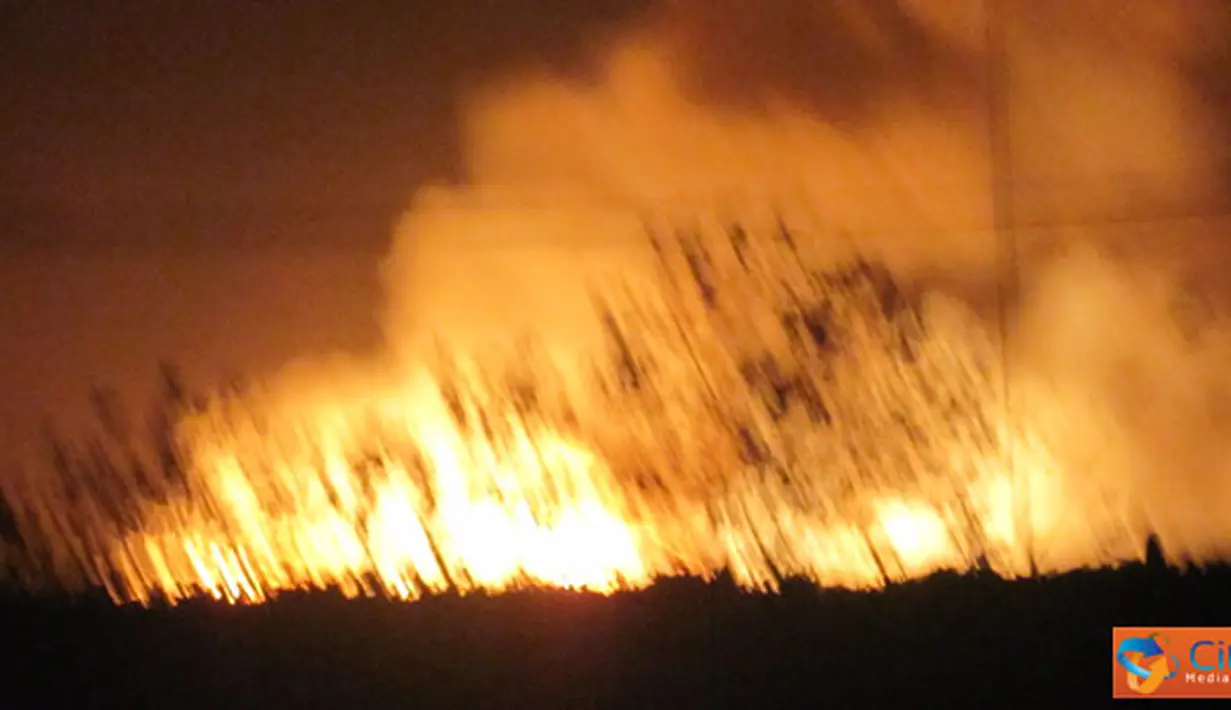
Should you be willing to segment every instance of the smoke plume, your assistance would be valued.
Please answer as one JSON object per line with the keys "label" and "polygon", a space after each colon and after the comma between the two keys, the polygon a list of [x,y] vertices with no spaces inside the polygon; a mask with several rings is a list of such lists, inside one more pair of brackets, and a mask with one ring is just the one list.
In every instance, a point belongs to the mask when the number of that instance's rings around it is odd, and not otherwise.
{"label": "smoke plume", "polygon": [[[900,277],[959,291],[997,329],[998,298],[1010,297],[1011,402],[1015,386],[1043,382],[1073,418],[1062,427],[1072,475],[1124,498],[1106,502],[1149,521],[1173,548],[1197,554],[1231,541],[1231,527],[1219,521],[1218,508],[1228,497],[1224,420],[1216,418],[1229,384],[1214,364],[1223,347],[1210,320],[1199,324],[1207,336],[1183,332],[1173,313],[1180,268],[1164,272],[1148,257],[1114,260],[1109,252],[1131,250],[1140,232],[1104,223],[1153,217],[1219,189],[1203,156],[1207,116],[1200,96],[1177,67],[1191,61],[1206,5],[1178,0],[1131,8],[1115,2],[1006,2],[989,18],[985,2],[752,2],[683,0],[652,9],[637,24],[593,47],[597,75],[581,79],[550,72],[508,75],[476,88],[461,101],[468,185],[421,191],[399,226],[385,267],[385,330],[396,360],[414,361],[446,330],[453,345],[490,348],[532,329],[565,350],[595,343],[587,291],[609,271],[638,274],[650,260],[641,237],[646,223],[682,228],[739,221],[758,229],[783,218],[801,231],[818,262],[855,249],[883,262]],[[1190,230],[1159,239],[1175,263],[1192,263]],[[1017,262],[1006,268],[1002,246],[1010,238],[1018,241]]]}

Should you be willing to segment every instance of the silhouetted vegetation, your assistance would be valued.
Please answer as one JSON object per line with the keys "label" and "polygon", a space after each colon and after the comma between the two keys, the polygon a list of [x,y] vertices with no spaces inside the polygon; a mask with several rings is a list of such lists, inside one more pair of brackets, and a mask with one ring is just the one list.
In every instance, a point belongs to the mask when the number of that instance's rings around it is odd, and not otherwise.
{"label": "silhouetted vegetation", "polygon": [[[575,437],[600,455],[616,488],[628,492],[628,519],[636,519],[646,500],[698,505],[716,515],[750,516],[747,498],[763,492],[813,516],[864,523],[872,513],[862,508],[876,491],[910,495],[954,511],[963,522],[954,542],[973,564],[987,564],[989,549],[964,491],[980,460],[998,456],[1003,444],[993,423],[995,362],[980,332],[944,302],[898,283],[885,268],[860,257],[821,268],[810,266],[788,226],[755,238],[737,224],[718,234],[690,231],[648,235],[660,267],[652,284],[619,283],[594,294],[595,309],[608,343],[582,393],[570,391],[532,339],[484,357],[441,350],[435,369],[438,385],[458,430],[487,440],[498,451],[520,432],[553,431]],[[5,560],[20,560],[24,581],[51,579],[75,587],[111,583],[103,542],[143,528],[142,512],[151,504],[193,498],[193,441],[242,436],[276,451],[283,441],[315,456],[314,469],[333,496],[320,445],[294,421],[272,421],[260,407],[260,389],[237,384],[205,396],[192,392],[172,365],[159,369],[160,394],[146,428],[136,427],[106,389],[90,393],[98,426],[74,443],[54,435],[48,439],[50,469],[4,492],[14,520]],[[427,459],[414,441],[376,418],[369,437],[347,456],[372,482],[384,475],[375,445],[398,454],[433,506]],[[866,544],[886,580],[898,577],[902,567],[890,549],[868,537]],[[757,531],[757,545],[768,545],[782,535],[771,515]],[[254,459],[241,462],[254,470],[271,463]]]}

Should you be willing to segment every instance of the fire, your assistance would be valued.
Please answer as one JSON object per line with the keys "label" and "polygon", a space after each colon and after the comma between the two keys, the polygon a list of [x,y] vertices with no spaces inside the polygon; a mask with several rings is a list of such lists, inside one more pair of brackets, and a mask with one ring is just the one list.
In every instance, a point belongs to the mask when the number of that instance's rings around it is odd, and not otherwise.
{"label": "fire", "polygon": [[[322,399],[224,396],[187,414],[177,427],[181,475],[153,481],[124,469],[84,493],[53,477],[8,492],[37,570],[54,580],[103,585],[116,602],[178,601],[201,594],[234,603],[260,603],[286,590],[334,587],[349,596],[380,594],[407,600],[451,590],[464,593],[544,586],[606,593],[643,587],[664,576],[729,574],[746,589],[773,590],[785,577],[802,577],[823,585],[869,588],[942,570],[986,566],[1006,576],[1112,562],[1138,554],[1122,509],[1077,529],[1060,504],[1084,491],[1064,471],[1056,449],[1034,424],[1065,421],[1064,407],[1034,403],[1023,423],[1010,427],[996,405],[994,359],[969,319],[944,304],[916,305],[867,264],[824,278],[797,265],[790,242],[752,244],[739,234],[726,243],[657,245],[664,269],[657,300],[599,304],[613,357],[580,392],[527,352],[518,360],[527,372],[497,373],[478,358],[447,358],[389,386]],[[740,294],[724,306],[710,283]]]}
{"label": "fire", "polygon": [[[762,501],[760,515],[738,518],[725,510],[721,520],[703,520],[701,511],[653,510],[648,521],[632,512],[629,492],[602,488],[609,476],[593,453],[557,434],[521,438],[503,457],[437,430],[428,453],[436,477],[425,492],[402,461],[387,458],[376,481],[338,456],[325,459],[318,472],[288,464],[270,480],[247,474],[234,454],[220,452],[216,460],[202,460],[203,487],[213,493],[148,509],[142,531],[115,538],[103,553],[102,567],[119,574],[107,589],[117,601],[150,602],[155,595],[174,601],[202,592],[229,602],[261,602],[281,590],[335,586],[348,595],[381,593],[408,600],[449,589],[498,591],[529,585],[608,592],[643,587],[659,576],[685,573],[712,576],[727,567],[748,588],[774,588],[776,581],[770,567],[824,582],[870,588],[886,581],[877,554],[897,560],[892,578],[916,577],[943,568],[961,569],[969,565],[941,511],[921,503],[898,499],[873,502],[874,522],[868,532],[849,524],[828,524],[781,501]],[[767,549],[761,536],[776,526],[779,540]],[[1004,488],[1007,476],[988,481],[988,488]],[[571,492],[553,499],[551,485]],[[883,536],[879,551],[871,537]]]}
{"label": "fire", "polygon": [[[631,527],[612,510],[592,471],[600,464],[590,452],[550,432],[537,439],[519,431],[506,451],[498,452],[486,442],[465,441],[457,431],[426,423],[414,432],[434,474],[429,482],[390,451],[374,463],[379,473],[349,464],[346,450],[353,445],[352,432],[336,424],[312,432],[323,453],[317,464],[291,457],[248,470],[241,461],[259,461],[263,452],[241,451],[248,442],[238,440],[199,455],[193,490],[182,498],[146,507],[141,531],[116,537],[103,551],[104,565],[122,579],[108,587],[114,598],[148,602],[155,591],[174,602],[198,591],[233,602],[261,602],[279,590],[337,585],[346,595],[383,593],[407,600],[451,588],[501,590],[527,583],[603,591],[649,582]],[[406,419],[390,425],[416,426]]]}
{"label": "fire", "polygon": [[[202,593],[231,602],[262,602],[284,590],[335,587],[348,596],[382,594],[407,600],[445,591],[498,591],[533,585],[603,592],[640,588],[665,575],[692,574],[710,577],[725,569],[749,589],[773,589],[780,575],[798,575],[821,583],[866,588],[943,569],[964,569],[973,565],[971,551],[963,548],[964,523],[948,511],[923,501],[899,497],[871,500],[869,525],[827,520],[831,511],[802,510],[772,486],[743,491],[735,500],[710,507],[682,500],[660,502],[616,486],[611,471],[593,451],[557,432],[517,431],[509,446],[498,450],[491,440],[466,436],[439,420],[421,425],[399,421],[421,444],[426,462],[414,462],[386,450],[370,469],[347,462],[354,443],[342,427],[312,433],[324,453],[316,465],[292,457],[268,462],[238,439],[199,455],[188,492],[161,503],[146,502],[139,530],[122,534],[108,529],[89,563],[115,601],[177,601]],[[971,489],[971,498],[987,501],[975,515],[985,524],[987,545],[1003,548],[1005,561],[1020,551],[1008,503],[1009,474],[1001,471]]]}
{"label": "fire", "polygon": [[913,569],[926,566],[938,560],[942,560],[954,554],[947,528],[942,518],[933,510],[896,502],[882,504],[880,513],[881,524],[893,548],[905,566]]}

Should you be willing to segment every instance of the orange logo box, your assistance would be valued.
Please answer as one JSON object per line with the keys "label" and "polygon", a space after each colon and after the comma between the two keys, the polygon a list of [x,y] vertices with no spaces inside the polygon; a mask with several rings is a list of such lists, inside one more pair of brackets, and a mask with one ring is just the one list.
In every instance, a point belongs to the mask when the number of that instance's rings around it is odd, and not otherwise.
{"label": "orange logo box", "polygon": [[1113,698],[1231,698],[1231,627],[1114,627],[1112,635]]}

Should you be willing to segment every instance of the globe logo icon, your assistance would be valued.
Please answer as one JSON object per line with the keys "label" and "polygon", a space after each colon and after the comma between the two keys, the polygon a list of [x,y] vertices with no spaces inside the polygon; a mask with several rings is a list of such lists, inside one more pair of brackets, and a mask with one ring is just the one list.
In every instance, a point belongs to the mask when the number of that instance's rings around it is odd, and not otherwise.
{"label": "globe logo icon", "polygon": [[1171,679],[1179,672],[1179,662],[1175,655],[1166,653],[1160,641],[1166,643],[1166,638],[1156,633],[1143,638],[1126,638],[1119,645],[1116,652],[1116,662],[1126,671],[1128,689],[1142,695],[1150,695],[1157,691],[1164,681]]}

